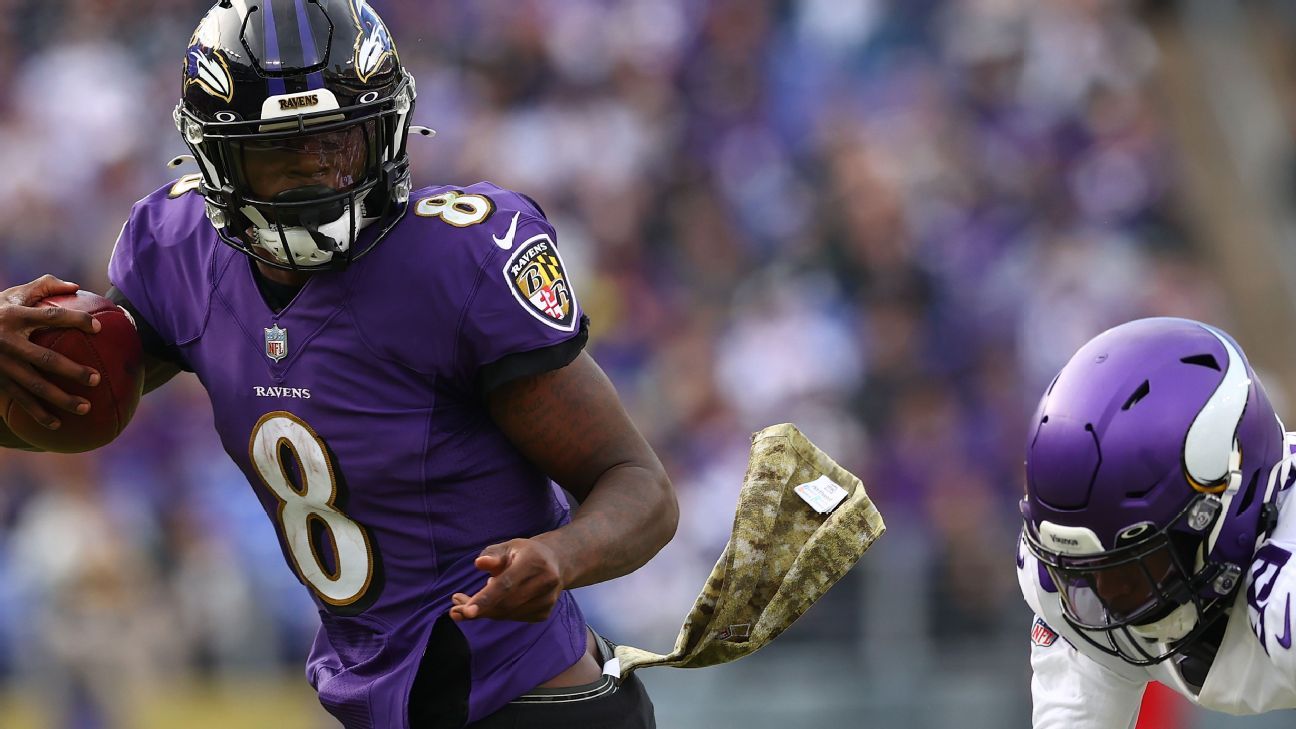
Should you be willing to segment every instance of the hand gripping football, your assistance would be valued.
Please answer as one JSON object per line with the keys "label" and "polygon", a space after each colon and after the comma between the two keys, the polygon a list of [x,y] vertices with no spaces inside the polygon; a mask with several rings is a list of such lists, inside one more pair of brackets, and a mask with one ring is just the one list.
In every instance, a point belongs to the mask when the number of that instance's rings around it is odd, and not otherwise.
{"label": "hand gripping football", "polygon": [[38,329],[30,338],[33,343],[57,352],[100,373],[101,381],[95,388],[46,373],[49,380],[68,393],[88,400],[92,404],[88,415],[60,412],[61,427],[55,431],[45,428],[11,400],[4,415],[11,432],[31,445],[49,452],[77,453],[96,449],[114,440],[128,424],[142,396],[144,377],[142,345],[136,327],[126,312],[102,296],[80,290],[75,294],[53,296],[38,302],[37,307],[55,306],[89,313],[101,323],[101,329],[96,335],[69,328]]}

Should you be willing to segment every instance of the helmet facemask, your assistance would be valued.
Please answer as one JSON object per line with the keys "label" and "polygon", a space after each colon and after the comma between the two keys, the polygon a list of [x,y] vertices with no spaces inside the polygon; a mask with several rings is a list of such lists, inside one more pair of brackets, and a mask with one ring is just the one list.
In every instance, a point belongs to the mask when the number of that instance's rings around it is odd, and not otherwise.
{"label": "helmet facemask", "polygon": [[[413,79],[406,73],[394,94],[384,99],[376,92],[361,97],[362,103],[340,109],[328,89],[311,92],[315,113],[275,116],[271,98],[261,119],[245,121],[235,119],[204,121],[181,104],[176,111],[176,123],[202,169],[206,211],[221,240],[271,267],[290,270],[314,270],[343,267],[369,250],[403,216],[411,190],[405,145],[415,94]],[[379,222],[378,230],[362,239],[361,232]]]}
{"label": "helmet facemask", "polygon": [[[1222,512],[1219,497],[1203,493],[1194,499],[1169,526],[1158,530],[1149,522],[1126,528],[1127,544],[1092,554],[1067,554],[1045,546],[1037,530],[1029,525],[1025,532],[1027,547],[1046,569],[1058,592],[1066,621],[1087,641],[1100,650],[1136,665],[1152,665],[1177,654],[1221,617],[1241,573],[1236,569],[1205,561],[1207,538]],[[1046,522],[1039,527],[1048,534],[1052,525]]]}

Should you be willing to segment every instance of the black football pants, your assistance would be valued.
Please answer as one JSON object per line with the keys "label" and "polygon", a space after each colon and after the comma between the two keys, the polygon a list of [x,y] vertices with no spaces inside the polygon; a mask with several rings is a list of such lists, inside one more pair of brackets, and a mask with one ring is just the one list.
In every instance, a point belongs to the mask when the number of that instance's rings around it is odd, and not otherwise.
{"label": "black football pants", "polygon": [[[486,718],[469,725],[467,729],[656,729],[654,707],[642,683],[633,675],[619,683],[609,675],[595,682],[580,686],[551,689],[537,689],[520,697]],[[614,645],[595,634],[603,665],[612,658]]]}
{"label": "black football pants", "polygon": [[639,679],[633,675],[618,686],[610,676],[591,685],[549,690],[527,694],[484,719],[469,725],[468,729],[656,729],[653,705]]}
{"label": "black football pants", "polygon": [[[434,627],[428,650],[412,691],[410,705],[410,725],[412,729],[593,729],[655,729],[654,708],[642,683],[634,675],[619,683],[610,676],[602,676],[595,682],[579,686],[550,689],[537,689],[516,699],[493,714],[465,727],[463,723],[467,710],[468,651],[462,634],[448,616],[443,616]],[[594,633],[602,665],[613,657],[615,645]]]}

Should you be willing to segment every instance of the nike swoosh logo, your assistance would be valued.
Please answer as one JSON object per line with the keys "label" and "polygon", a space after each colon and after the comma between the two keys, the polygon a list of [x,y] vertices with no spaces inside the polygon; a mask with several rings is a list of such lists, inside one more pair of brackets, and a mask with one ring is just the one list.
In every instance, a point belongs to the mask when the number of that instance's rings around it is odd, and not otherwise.
{"label": "nike swoosh logo", "polygon": [[1277,639],[1278,644],[1285,649],[1290,649],[1292,643],[1291,626],[1291,597],[1289,593],[1286,600],[1284,623],[1284,634]]}
{"label": "nike swoosh logo", "polygon": [[513,246],[520,212],[514,214],[509,230],[503,239],[492,235],[495,244],[504,250],[511,250]]}

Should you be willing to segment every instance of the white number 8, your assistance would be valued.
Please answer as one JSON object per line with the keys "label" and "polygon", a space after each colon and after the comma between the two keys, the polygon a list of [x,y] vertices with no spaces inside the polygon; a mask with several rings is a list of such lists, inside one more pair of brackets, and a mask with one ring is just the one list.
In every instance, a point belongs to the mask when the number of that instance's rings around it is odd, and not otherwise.
{"label": "white number 8", "polygon": [[[337,484],[324,443],[307,424],[289,413],[280,411],[264,415],[254,428],[250,444],[251,459],[264,484],[280,501],[278,516],[291,557],[301,578],[325,602],[335,607],[356,603],[368,590],[374,574],[373,552],[365,529],[336,508]],[[323,528],[333,549],[333,571],[329,570],[317,551],[312,524]],[[286,447],[296,464],[301,483],[300,488],[290,479],[283,451]]]}
{"label": "white number 8", "polygon": [[484,222],[494,211],[494,203],[488,198],[480,195],[466,194],[456,191],[447,191],[419,201],[415,208],[416,214],[423,217],[440,218],[445,222],[456,227],[467,227]]}

